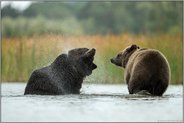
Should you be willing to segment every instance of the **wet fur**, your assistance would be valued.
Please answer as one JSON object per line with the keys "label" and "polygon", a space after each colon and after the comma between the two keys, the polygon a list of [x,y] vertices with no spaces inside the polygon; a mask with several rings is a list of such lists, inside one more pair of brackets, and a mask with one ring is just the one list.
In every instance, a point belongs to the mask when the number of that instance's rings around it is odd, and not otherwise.
{"label": "wet fur", "polygon": [[56,58],[54,62],[50,65],[46,67],[33,71],[28,81],[27,85],[25,89],[25,93],[23,94],[30,94],[47,95],[51,95],[70,94],[78,94],[80,93],[80,89],[82,85],[84,78],[92,73],[92,70],[96,69],[97,66],[93,63],[93,61],[95,53],[95,49],[90,50],[86,48],[79,48],[68,51],[68,54],[62,54]]}

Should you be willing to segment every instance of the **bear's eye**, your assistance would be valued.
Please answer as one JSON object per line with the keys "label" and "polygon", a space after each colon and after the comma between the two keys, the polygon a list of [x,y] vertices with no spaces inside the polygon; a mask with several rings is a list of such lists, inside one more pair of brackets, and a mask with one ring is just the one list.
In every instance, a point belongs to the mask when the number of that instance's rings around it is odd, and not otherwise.
{"label": "bear's eye", "polygon": [[122,54],[118,54],[117,57],[120,57],[121,55]]}
{"label": "bear's eye", "polygon": [[129,48],[124,51],[126,52],[130,52],[130,48]]}

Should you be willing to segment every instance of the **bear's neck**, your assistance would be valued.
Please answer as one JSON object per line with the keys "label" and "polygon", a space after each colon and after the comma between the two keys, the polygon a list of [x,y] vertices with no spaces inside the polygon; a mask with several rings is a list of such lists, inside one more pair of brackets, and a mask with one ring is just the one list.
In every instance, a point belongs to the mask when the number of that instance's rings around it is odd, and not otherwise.
{"label": "bear's neck", "polygon": [[67,61],[60,62],[59,64],[57,63],[52,65],[52,69],[53,73],[55,73],[59,81],[63,83],[61,83],[64,87],[64,93],[70,94],[70,93],[74,94],[78,94],[80,91],[80,89],[82,85],[83,80],[85,76],[81,73],[77,71],[79,71],[78,68],[75,67],[71,62],[66,60]]}
{"label": "bear's neck", "polygon": [[127,64],[128,64],[129,60],[132,55],[136,50],[134,50],[130,52],[126,57],[123,63],[123,67],[126,68]]}

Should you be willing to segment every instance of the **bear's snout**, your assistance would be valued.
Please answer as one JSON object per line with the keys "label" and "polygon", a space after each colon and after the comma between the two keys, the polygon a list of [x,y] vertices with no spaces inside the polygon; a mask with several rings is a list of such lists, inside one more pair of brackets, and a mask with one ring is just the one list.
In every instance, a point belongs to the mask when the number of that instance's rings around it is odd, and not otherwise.
{"label": "bear's snout", "polygon": [[121,67],[122,66],[121,61],[120,61],[115,57],[116,58],[112,58],[110,59],[111,63],[115,64],[116,65]]}

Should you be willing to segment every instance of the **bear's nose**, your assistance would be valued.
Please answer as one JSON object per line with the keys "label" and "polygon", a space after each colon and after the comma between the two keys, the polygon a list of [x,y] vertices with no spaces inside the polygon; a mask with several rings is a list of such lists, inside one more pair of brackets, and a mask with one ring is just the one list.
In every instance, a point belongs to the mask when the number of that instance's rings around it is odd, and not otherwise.
{"label": "bear's nose", "polygon": [[93,69],[96,69],[97,67],[97,65],[93,64]]}
{"label": "bear's nose", "polygon": [[114,63],[114,59],[112,58],[110,59],[111,63]]}

